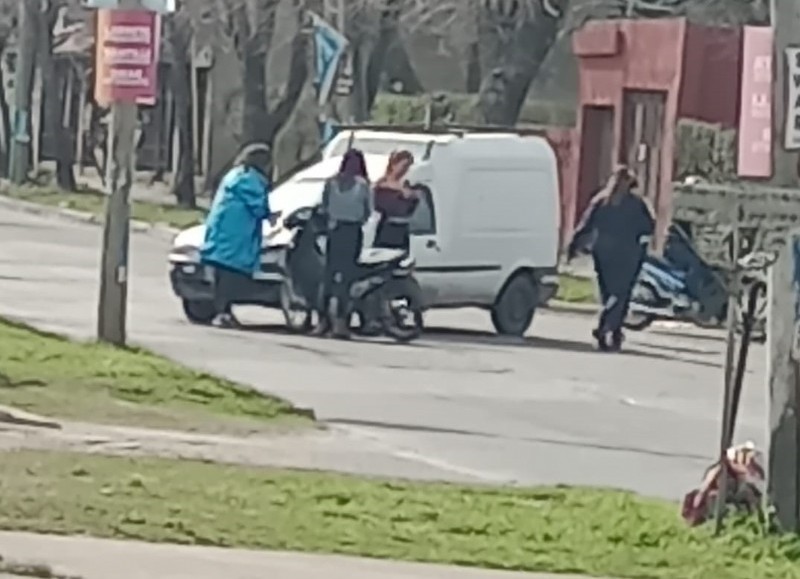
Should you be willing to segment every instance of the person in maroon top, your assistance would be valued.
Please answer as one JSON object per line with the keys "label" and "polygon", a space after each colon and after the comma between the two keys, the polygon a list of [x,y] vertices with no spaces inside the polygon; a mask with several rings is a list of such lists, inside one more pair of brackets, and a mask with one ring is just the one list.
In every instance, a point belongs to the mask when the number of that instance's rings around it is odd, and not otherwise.
{"label": "person in maroon top", "polygon": [[374,243],[375,247],[409,250],[410,241],[409,220],[420,201],[417,192],[410,188],[405,180],[408,171],[414,162],[414,156],[408,151],[402,150],[391,154],[385,175],[374,184],[374,206],[380,217]]}

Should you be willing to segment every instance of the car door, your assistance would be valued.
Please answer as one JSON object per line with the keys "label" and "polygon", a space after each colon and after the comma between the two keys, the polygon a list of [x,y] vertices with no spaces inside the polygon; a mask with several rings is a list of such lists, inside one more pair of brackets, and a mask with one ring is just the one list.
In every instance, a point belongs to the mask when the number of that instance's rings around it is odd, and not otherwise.
{"label": "car door", "polygon": [[449,305],[456,294],[456,279],[449,273],[447,253],[443,245],[437,219],[435,195],[430,180],[421,180],[413,183],[412,187],[419,192],[420,201],[409,222],[411,253],[416,262],[415,276],[421,286],[427,306]]}

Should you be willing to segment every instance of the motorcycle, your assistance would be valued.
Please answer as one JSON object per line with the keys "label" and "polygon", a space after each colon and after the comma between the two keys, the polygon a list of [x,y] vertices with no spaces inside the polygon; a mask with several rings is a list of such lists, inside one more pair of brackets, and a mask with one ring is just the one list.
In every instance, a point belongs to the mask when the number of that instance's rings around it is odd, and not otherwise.
{"label": "motorcycle", "polygon": [[[385,335],[401,342],[412,341],[421,335],[423,328],[423,302],[421,288],[413,276],[414,261],[405,251],[388,249],[368,248],[363,250],[359,260],[356,280],[351,287],[351,299],[357,319],[356,333],[369,336]],[[325,272],[325,247],[326,225],[324,219],[315,208],[307,207],[295,211],[284,220],[284,227],[296,231],[292,243],[286,254],[285,270],[280,295],[281,307],[289,329],[297,333],[306,333],[311,330],[314,305],[321,295]]]}
{"label": "motorcycle", "polygon": [[633,290],[628,314],[624,323],[625,327],[632,330],[643,330],[657,320],[667,320],[688,321],[702,327],[716,327],[725,320],[728,304],[728,290],[725,281],[695,250],[689,238],[678,226],[672,225],[669,230],[663,257],[648,255],[645,259],[639,277]]}

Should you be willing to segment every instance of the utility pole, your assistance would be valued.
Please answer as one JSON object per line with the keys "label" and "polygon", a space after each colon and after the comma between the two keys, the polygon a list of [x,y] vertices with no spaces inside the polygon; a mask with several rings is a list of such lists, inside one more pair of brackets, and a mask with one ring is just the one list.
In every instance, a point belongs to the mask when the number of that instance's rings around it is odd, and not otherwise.
{"label": "utility pole", "polygon": [[[149,50],[150,63],[146,70],[131,70],[131,63],[119,69],[119,74],[124,80],[128,74],[140,73],[140,78],[146,78],[149,73],[149,89],[154,92],[157,45],[159,39],[155,37],[159,27],[151,26],[149,34],[149,44],[141,39],[142,22],[113,23],[114,10],[99,12],[96,45],[98,53],[96,94],[102,96],[98,101],[110,100],[111,120],[109,128],[109,164],[107,182],[110,188],[104,223],[97,333],[99,340],[121,346],[126,344],[127,301],[129,270],[129,242],[130,194],[133,180],[138,109],[136,94],[116,92],[116,88],[109,88],[105,83],[114,83],[116,78],[114,56],[121,52],[110,48],[111,60],[107,60],[105,53],[106,44],[118,42],[116,29],[122,29],[126,36],[123,42],[128,46],[134,37],[139,41],[140,54]],[[119,0],[116,10],[144,12],[142,0]],[[122,92],[126,85],[122,84],[118,89]]]}
{"label": "utility pole", "polygon": [[10,168],[9,175],[11,182],[17,185],[23,184],[27,179],[30,157],[32,138],[30,132],[31,105],[33,84],[36,63],[38,11],[41,5],[39,0],[26,0],[19,2],[19,39],[17,43],[17,59],[15,77],[15,100],[12,135],[10,151]]}
{"label": "utility pole", "polygon": [[[798,421],[800,376],[800,282],[797,278],[800,271],[800,230],[787,235],[786,243],[773,266],[769,282],[768,373],[767,385],[768,391],[769,440],[767,477],[769,500],[776,510],[776,520],[785,532],[797,532],[800,528],[800,425]],[[789,107],[796,103],[788,103],[789,87],[789,64],[786,58],[786,50],[800,45],[800,7],[795,0],[770,0],[770,18],[774,33],[773,71],[773,183],[778,186],[791,186],[797,183],[798,153],[787,149],[786,120]]]}
{"label": "utility pole", "polygon": [[770,8],[771,20],[774,35],[773,74],[773,185],[786,187],[795,186],[798,182],[798,151],[786,149],[786,121],[788,108],[795,103],[788,103],[789,83],[794,80],[788,76],[789,63],[786,58],[786,49],[800,46],[800,4],[795,0],[771,0]]}
{"label": "utility pole", "polygon": [[800,528],[800,425],[798,420],[800,377],[800,290],[798,276],[800,272],[800,231],[795,231],[788,235],[787,242],[773,267],[769,284],[768,339],[769,343],[768,378],[769,409],[768,494],[771,504],[776,508],[776,519],[784,532],[797,532]]}

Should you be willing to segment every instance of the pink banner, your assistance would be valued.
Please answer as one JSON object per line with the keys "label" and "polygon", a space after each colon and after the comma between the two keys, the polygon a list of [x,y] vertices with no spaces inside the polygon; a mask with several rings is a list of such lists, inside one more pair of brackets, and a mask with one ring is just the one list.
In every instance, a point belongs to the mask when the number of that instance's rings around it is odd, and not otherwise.
{"label": "pink banner", "polygon": [[106,106],[114,102],[126,102],[151,103],[156,99],[157,89],[158,52],[160,32],[160,23],[158,15],[152,12],[123,10],[99,10],[97,14],[96,55],[96,73],[95,95],[97,102]]}
{"label": "pink banner", "polygon": [[773,42],[773,30],[769,27],[748,26],[744,28],[740,112],[738,139],[738,156],[737,171],[739,176],[753,178],[768,178],[772,176],[772,115],[771,106]]}

